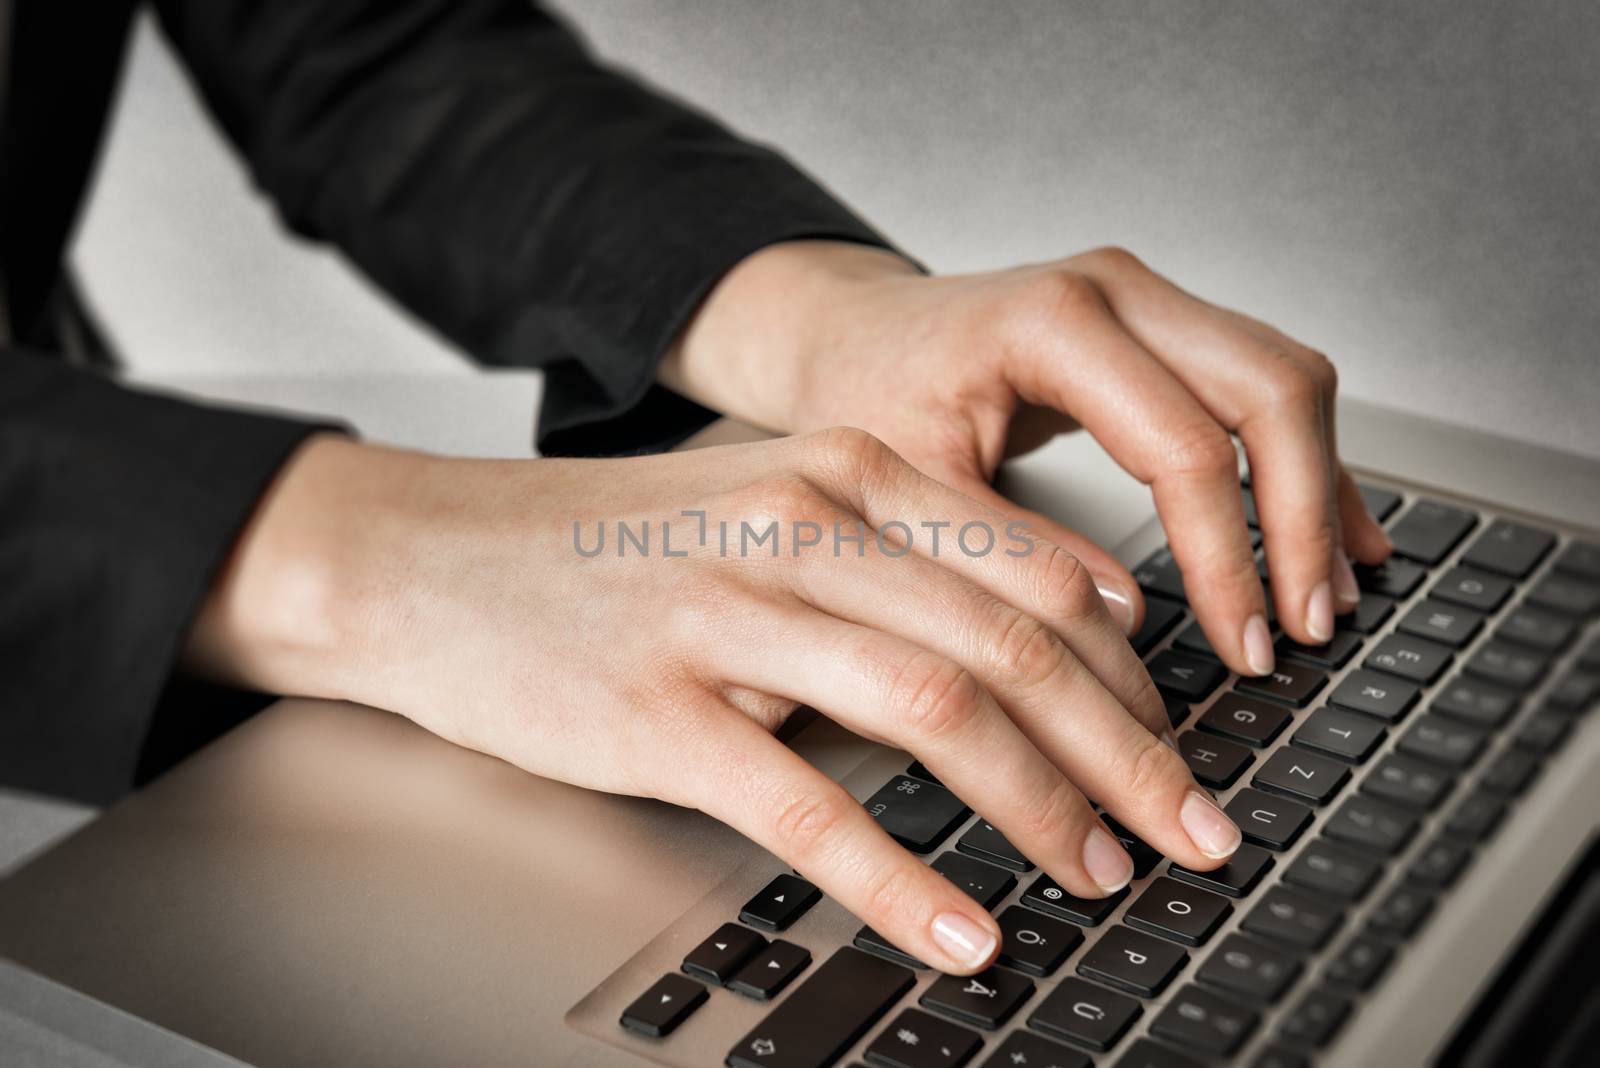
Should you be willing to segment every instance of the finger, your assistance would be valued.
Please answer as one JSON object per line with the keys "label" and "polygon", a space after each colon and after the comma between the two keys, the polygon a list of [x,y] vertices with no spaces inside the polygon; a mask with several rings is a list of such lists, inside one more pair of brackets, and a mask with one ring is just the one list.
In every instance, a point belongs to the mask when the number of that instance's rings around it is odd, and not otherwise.
{"label": "finger", "polygon": [[1068,274],[1052,281],[1062,289],[1039,321],[1018,329],[1006,358],[1012,385],[1026,401],[1054,406],[1076,417],[1125,470],[1152,488],[1155,502],[1186,584],[1190,603],[1218,654],[1232,669],[1247,674],[1264,674],[1273,668],[1272,640],[1266,623],[1265,600],[1243,511],[1236,456],[1230,436],[1185,386],[1119,324],[1091,282]]}
{"label": "finger", "polygon": [[[1169,728],[1164,707],[1144,667],[1096,589],[1093,576],[1076,556],[1032,532],[1006,526],[1010,521],[1002,512],[984,505],[927,476],[869,437],[852,473],[824,472],[847,505],[849,519],[859,514],[874,531],[916,522],[922,526],[910,540],[913,551],[904,559],[919,566],[896,568],[881,579],[889,583],[913,573],[919,589],[947,591],[946,616],[959,612],[965,620],[986,606],[1008,607],[1020,630],[1033,622],[1043,623],[1122,708],[1158,735]],[[972,603],[973,586],[989,595],[981,605]],[[966,581],[952,584],[952,574]],[[928,616],[915,622],[926,627]]]}
{"label": "finger", "polygon": [[1126,567],[1111,554],[1087,537],[1041,514],[1022,507],[1011,501],[981,477],[952,473],[941,480],[957,491],[997,511],[1008,521],[1020,522],[1030,531],[1071,553],[1089,569],[1095,586],[1111,615],[1127,636],[1136,633],[1143,620],[1143,598],[1136,581]]}
{"label": "finger", "polygon": [[1341,465],[1338,484],[1341,516],[1345,550],[1352,559],[1368,565],[1380,564],[1393,551],[1393,546],[1383,527],[1369,511],[1354,479]]}
{"label": "finger", "polygon": [[803,605],[780,611],[771,640],[713,661],[712,667],[740,685],[787,696],[817,708],[855,732],[913,753],[947,786],[1005,834],[1010,842],[1071,892],[1090,899],[1116,893],[1133,879],[1133,863],[1081,794],[1023,735],[973,673],[951,660],[897,636],[835,618]]}
{"label": "finger", "polygon": [[697,807],[741,832],[796,869],[845,908],[914,957],[948,973],[969,974],[984,968],[996,957],[999,929],[987,912],[952,883],[897,845],[849,793],[729,706],[719,705],[712,716],[715,726],[684,765],[716,768],[693,799]]}
{"label": "finger", "polygon": [[1202,301],[1126,255],[1101,253],[1089,266],[1115,314],[1131,332],[1182,381],[1224,428],[1238,432],[1248,454],[1279,621],[1292,638],[1316,644],[1331,639],[1335,610],[1352,606],[1358,597],[1354,577],[1343,554],[1334,433],[1336,375],[1329,361],[1270,327]]}

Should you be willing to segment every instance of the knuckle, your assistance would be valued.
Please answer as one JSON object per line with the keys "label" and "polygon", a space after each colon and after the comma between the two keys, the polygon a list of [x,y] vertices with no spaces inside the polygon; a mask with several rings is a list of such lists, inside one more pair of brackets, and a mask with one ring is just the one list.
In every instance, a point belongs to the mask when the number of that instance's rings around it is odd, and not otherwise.
{"label": "knuckle", "polygon": [[1042,543],[1031,558],[1037,582],[1036,603],[1042,605],[1050,618],[1057,621],[1070,622],[1091,618],[1099,606],[1099,596],[1081,560],[1073,553],[1053,543]]}
{"label": "knuckle", "polygon": [[820,855],[826,842],[836,834],[850,816],[854,801],[840,791],[807,791],[787,801],[777,812],[772,823],[772,835],[785,854],[798,867],[803,867]]}
{"label": "knuckle", "polygon": [[993,644],[992,654],[1001,673],[1014,686],[1030,690],[1039,686],[1058,675],[1067,655],[1066,647],[1049,627],[1035,618],[1008,608]]}
{"label": "knuckle", "polygon": [[1023,286],[1019,297],[1025,308],[1024,320],[1034,327],[1052,328],[1063,322],[1073,322],[1104,308],[1104,298],[1097,286],[1084,274],[1065,268],[1058,268],[1034,274]]}
{"label": "knuckle", "polygon": [[1231,473],[1237,468],[1238,458],[1231,437],[1216,423],[1203,423],[1174,433],[1169,442],[1166,452],[1166,471],[1171,474],[1212,476]]}
{"label": "knuckle", "polygon": [[840,426],[820,431],[811,436],[810,443],[820,468],[827,474],[853,488],[873,481],[890,467],[898,458],[889,446],[869,432],[856,427]]}
{"label": "knuckle", "polygon": [[1146,269],[1142,260],[1129,250],[1121,246],[1109,245],[1096,248],[1085,254],[1088,259],[1107,269],[1120,272]]}
{"label": "knuckle", "polygon": [[1287,354],[1279,354],[1272,364],[1272,371],[1264,377],[1265,392],[1275,406],[1304,407],[1311,405],[1320,405],[1322,395],[1320,385],[1308,368]]}
{"label": "knuckle", "polygon": [[1170,787],[1188,777],[1187,768],[1180,756],[1162,742],[1156,735],[1146,733],[1135,744],[1134,751],[1127,756],[1122,773],[1124,795],[1131,798],[1145,798]]}
{"label": "knuckle", "polygon": [[1331,395],[1337,392],[1339,381],[1338,371],[1333,361],[1321,352],[1313,349],[1305,348],[1300,351],[1300,361],[1325,395]]}
{"label": "knuckle", "polygon": [[885,925],[887,919],[902,919],[912,914],[913,903],[917,900],[917,874],[906,863],[898,863],[875,871],[868,877],[864,892],[863,908],[874,925]]}
{"label": "knuckle", "polygon": [[970,722],[979,708],[981,689],[974,674],[957,664],[929,652],[920,652],[901,669],[890,686],[891,705],[896,711],[905,736],[927,742],[958,732]]}
{"label": "knuckle", "polygon": [[817,521],[831,516],[837,509],[831,499],[815,484],[797,475],[784,474],[764,479],[751,488],[748,501],[741,502],[746,514],[762,518]]}
{"label": "knuckle", "polygon": [[1058,778],[1039,802],[1030,806],[1021,829],[1033,840],[1057,843],[1070,840],[1081,823],[1087,811],[1087,805],[1082,796],[1067,780]]}

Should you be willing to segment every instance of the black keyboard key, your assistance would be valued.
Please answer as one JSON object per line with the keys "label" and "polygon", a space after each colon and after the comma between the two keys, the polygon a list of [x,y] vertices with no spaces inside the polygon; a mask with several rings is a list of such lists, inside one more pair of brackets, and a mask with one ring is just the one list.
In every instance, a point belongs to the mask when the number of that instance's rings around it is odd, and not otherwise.
{"label": "black keyboard key", "polygon": [[1575,714],[1585,712],[1600,703],[1600,673],[1585,673],[1572,671],[1557,679],[1545,698],[1546,707]]}
{"label": "black keyboard key", "polygon": [[1600,670],[1600,632],[1593,636],[1578,654],[1578,663],[1580,667],[1589,670]]}
{"label": "black keyboard key", "polygon": [[1519,727],[1513,739],[1515,746],[1542,756],[1555,752],[1566,739],[1572,727],[1572,719],[1568,714],[1552,709],[1539,709]]}
{"label": "black keyboard key", "polygon": [[1272,673],[1261,677],[1243,676],[1235,683],[1238,690],[1283,702],[1297,708],[1303,707],[1325,686],[1328,677],[1326,672],[1311,665],[1288,660],[1278,662]]}
{"label": "black keyboard key", "polygon": [[916,1009],[906,1009],[893,1019],[865,1051],[865,1059],[869,1064],[883,1068],[956,1068],[967,1063],[982,1047],[982,1038],[969,1030]]}
{"label": "black keyboard key", "polygon": [[1145,1038],[1140,1038],[1134,1042],[1116,1063],[1116,1068],[1203,1068],[1200,1062],[1176,1052],[1169,1047]]}
{"label": "black keyboard key", "polygon": [[1218,659],[1215,650],[1198,621],[1194,621],[1183,629],[1174,640],[1174,647],[1183,652],[1211,659]]}
{"label": "black keyboard key", "polygon": [[1343,922],[1343,912],[1337,905],[1281,886],[1271,888],[1245,917],[1241,924],[1242,929],[1252,934],[1305,951],[1316,950],[1324,945]]}
{"label": "black keyboard key", "polygon": [[957,842],[956,847],[961,852],[1018,872],[1033,871],[1034,865],[1026,858],[995,828],[987,822],[980,820],[967,830]]}
{"label": "black keyboard key", "polygon": [[1304,805],[1247,788],[1238,791],[1225,807],[1226,814],[1240,829],[1245,840],[1272,850],[1282,851],[1291,846],[1312,820],[1312,810]]}
{"label": "black keyboard key", "polygon": [[1394,675],[1415,683],[1430,684],[1439,678],[1450,664],[1453,656],[1451,648],[1424,639],[1395,633],[1383,638],[1364,660],[1364,666]]}
{"label": "black keyboard key", "polygon": [[1414,810],[1427,811],[1437,806],[1451,788],[1452,780],[1448,773],[1432,766],[1403,756],[1391,755],[1380,762],[1366,777],[1361,786],[1362,793]]}
{"label": "black keyboard key", "polygon": [[1230,787],[1253,761],[1250,750],[1239,744],[1196,731],[1186,731],[1178,736],[1179,751],[1197,781],[1208,788],[1219,790]]}
{"label": "black keyboard key", "polygon": [[1390,723],[1398,722],[1416,702],[1420,691],[1418,687],[1374,671],[1356,670],[1347,675],[1332,691],[1329,700],[1333,705],[1371,715]]}
{"label": "black keyboard key", "polygon": [[777,938],[765,950],[754,957],[729,981],[728,987],[735,992],[763,1000],[771,1000],[810,964],[811,956],[808,949]]}
{"label": "black keyboard key", "polygon": [[1345,785],[1351,774],[1349,766],[1342,762],[1290,747],[1276,749],[1252,778],[1252,784],[1258,788],[1317,805],[1325,804]]}
{"label": "black keyboard key", "polygon": [[907,769],[906,774],[936,785],[942,785],[941,781],[919,761],[914,761]]}
{"label": "black keyboard key", "polygon": [[1337,622],[1340,627],[1365,635],[1373,634],[1385,623],[1394,610],[1397,602],[1394,598],[1377,593],[1363,592],[1357,605],[1353,611],[1338,618]]}
{"label": "black keyboard key", "polygon": [[1345,902],[1357,901],[1366,894],[1381,873],[1381,862],[1345,846],[1323,839],[1308,843],[1284,872],[1284,881],[1293,886]]}
{"label": "black keyboard key", "polygon": [[1540,759],[1528,752],[1512,748],[1502,752],[1485,767],[1480,782],[1482,787],[1509,797],[1521,794],[1537,775],[1540,768]]}
{"label": "black keyboard key", "polygon": [[1357,935],[1345,943],[1337,954],[1325,967],[1323,977],[1330,985],[1358,992],[1368,990],[1392,961],[1394,950],[1387,943],[1366,935]]}
{"label": "black keyboard key", "polygon": [[1503,725],[1515,711],[1521,699],[1518,694],[1466,676],[1457,675],[1429,703],[1430,710],[1484,729],[1492,729]]}
{"label": "black keyboard key", "polygon": [[978,1027],[993,1030],[1005,1023],[1034,992],[1034,984],[1024,977],[1001,969],[992,968],[975,976],[939,976],[918,1001],[921,1005]]}
{"label": "black keyboard key", "polygon": [[1186,614],[1181,605],[1160,598],[1146,599],[1144,620],[1140,628],[1130,639],[1130,643],[1140,657],[1147,655],[1159,642]]}
{"label": "black keyboard key", "polygon": [[906,953],[872,928],[864,925],[853,938],[853,944],[858,948],[888,959],[903,966],[920,970],[926,969],[928,965]]}
{"label": "black keyboard key", "polygon": [[1426,576],[1426,569],[1414,563],[1396,556],[1392,556],[1382,563],[1374,566],[1358,565],[1355,569],[1359,587],[1363,591],[1398,600],[1404,600],[1420,585]]}
{"label": "black keyboard key", "polygon": [[1197,723],[1199,729],[1257,748],[1266,747],[1290,722],[1291,714],[1280,705],[1230,692],[1219,697]]}
{"label": "black keyboard key", "polygon": [[1169,548],[1163,547],[1154,552],[1132,571],[1135,580],[1146,592],[1186,603],[1187,599],[1181,574]]}
{"label": "black keyboard key", "polygon": [[1506,813],[1508,803],[1504,795],[1482,786],[1456,804],[1444,824],[1444,832],[1475,843],[1483,841],[1496,829]]}
{"label": "black keyboard key", "polygon": [[1192,946],[1202,945],[1233,910],[1227,899],[1167,877],[1155,879],[1124,913],[1124,922],[1130,926]]}
{"label": "black keyboard key", "polygon": [[1463,554],[1462,561],[1474,567],[1519,579],[1526,578],[1555,543],[1555,535],[1547,531],[1504,520],[1494,520]]}
{"label": "black keyboard key", "polygon": [[1241,845],[1222,867],[1204,872],[1186,868],[1175,863],[1169,868],[1170,875],[1174,878],[1217,893],[1236,898],[1244,897],[1251,892],[1274,863],[1270,853],[1258,846],[1246,843]]}
{"label": "black keyboard key", "polygon": [[1355,796],[1346,800],[1324,826],[1323,833],[1329,838],[1376,855],[1391,856],[1397,853],[1413,839],[1419,826],[1420,820],[1410,813],[1365,796]]}
{"label": "black keyboard key", "polygon": [[1433,891],[1445,889],[1452,885],[1470,861],[1473,853],[1473,844],[1454,837],[1441,837],[1430,842],[1420,851],[1406,870],[1405,877],[1408,881]]}
{"label": "black keyboard key", "polygon": [[1468,674],[1513,691],[1525,692],[1539,683],[1548,669],[1549,662],[1546,657],[1535,652],[1514,647],[1498,641],[1490,641],[1480,646],[1465,662],[1464,670]]}
{"label": "black keyboard key", "polygon": [[1291,737],[1295,746],[1321,753],[1354,763],[1365,762],[1383,742],[1387,733],[1382,724],[1364,716],[1332,707],[1326,707],[1313,712]]}
{"label": "black keyboard key", "polygon": [[1169,650],[1158,654],[1147,665],[1151,677],[1162,690],[1191,704],[1204,701],[1227,677],[1227,670],[1218,662],[1185,655]]}
{"label": "black keyboard key", "polygon": [[1254,529],[1260,529],[1261,525],[1256,501],[1252,490],[1248,487],[1242,487],[1241,492],[1244,514],[1247,525]]}
{"label": "black keyboard key", "polygon": [[734,1045],[726,1060],[730,1068],[821,1068],[834,1062],[915,984],[913,972],[850,947],[840,948]]}
{"label": "black keyboard key", "polygon": [[1398,508],[1402,501],[1401,494],[1384,488],[1358,482],[1358,489],[1364,505],[1371,516],[1381,524]]}
{"label": "black keyboard key", "polygon": [[1458,566],[1450,570],[1431,590],[1432,598],[1485,613],[1492,613],[1498,610],[1509,596],[1513,586],[1511,580],[1470,568]]}
{"label": "black keyboard key", "polygon": [[724,984],[752,957],[766,948],[768,943],[762,936],[735,923],[725,923],[686,956],[681,965],[683,971],[698,978],[719,985]]}
{"label": "black keyboard key", "polygon": [[1534,585],[1527,595],[1527,603],[1565,615],[1587,619],[1600,612],[1600,583],[1588,582],[1563,574],[1550,574]]}
{"label": "black keyboard key", "polygon": [[865,802],[866,809],[895,840],[914,853],[925,854],[938,847],[969,815],[970,811],[962,801],[944,787],[909,776],[899,776],[887,783]]}
{"label": "black keyboard key", "polygon": [[1102,819],[1107,828],[1128,853],[1133,862],[1135,879],[1142,878],[1149,874],[1162,859],[1162,855],[1129,831],[1115,819],[1108,816]]}
{"label": "black keyboard key", "polygon": [[666,974],[624,1010],[620,1019],[621,1026],[637,1033],[658,1038],[668,1035],[708,999],[708,993],[702,985],[682,975]]}
{"label": "black keyboard key", "polygon": [[1472,512],[1427,499],[1420,499],[1386,530],[1398,554],[1429,566],[1436,565],[1444,559],[1477,523],[1477,516]]}
{"label": "black keyboard key", "polygon": [[1195,985],[1190,984],[1177,991],[1151,1024],[1151,1034],[1183,1048],[1214,1056],[1226,1056],[1235,1052],[1260,1023],[1257,1013]]}
{"label": "black keyboard key", "polygon": [[1076,926],[1056,920],[1020,906],[1013,906],[1000,914],[997,921],[1001,931],[1000,964],[1040,977],[1051,976],[1084,939],[1083,932]]}
{"label": "black keyboard key", "polygon": [[1469,643],[1482,627],[1485,617],[1482,613],[1450,603],[1429,598],[1418,603],[1407,612],[1397,626],[1400,631],[1459,649]]}
{"label": "black keyboard key", "polygon": [[1542,653],[1553,655],[1564,651],[1571,642],[1580,628],[1580,623],[1572,618],[1527,605],[1521,605],[1508,614],[1494,630],[1495,639],[1527,647]]}
{"label": "black keyboard key", "polygon": [[1396,747],[1400,753],[1459,771],[1471,766],[1481,756],[1489,737],[1479,730],[1451,720],[1443,716],[1429,713],[1417,719],[1402,735]]}
{"label": "black keyboard key", "polygon": [[1175,729],[1187,720],[1192,710],[1187,702],[1164,693],[1161,696],[1166,711],[1170,726]]}
{"label": "black keyboard key", "polygon": [[1319,1048],[1327,1044],[1351,1014],[1352,1006],[1350,1000],[1330,991],[1315,989],[1306,993],[1284,1018],[1281,1025],[1281,1033],[1285,1039],[1312,1048]]}
{"label": "black keyboard key", "polygon": [[1002,869],[956,852],[941,853],[930,866],[942,874],[987,910],[992,910],[1016,885],[1015,875]]}
{"label": "black keyboard key", "polygon": [[1368,921],[1368,932],[1399,941],[1408,940],[1419,928],[1434,908],[1435,896],[1428,888],[1412,885],[1400,885],[1391,890],[1378,902]]}
{"label": "black keyboard key", "polygon": [[1364,639],[1362,635],[1354,630],[1337,630],[1329,643],[1313,646],[1305,645],[1285,635],[1279,638],[1276,648],[1279,655],[1302,660],[1325,670],[1335,670],[1345,665],[1359,650]]}
{"label": "black keyboard key", "polygon": [[744,923],[774,932],[786,930],[821,898],[821,892],[806,880],[788,873],[778,875],[760,892],[749,900],[740,911],[739,918]]}
{"label": "black keyboard key", "polygon": [[1263,1048],[1251,1063],[1252,1068],[1311,1068],[1311,1062],[1304,1053],[1280,1045],[1274,1044]]}
{"label": "black keyboard key", "polygon": [[1572,542],[1560,553],[1552,566],[1557,571],[1600,582],[1600,545],[1582,542]]}
{"label": "black keyboard key", "polygon": [[1257,1002],[1270,1004],[1278,1000],[1299,974],[1301,966],[1296,957],[1275,947],[1241,935],[1230,935],[1219,943],[1196,973],[1196,978],[1202,983],[1238,994]]}
{"label": "black keyboard key", "polygon": [[1068,978],[1061,981],[1028,1018],[1028,1026],[1050,1035],[1066,1039],[1092,1050],[1103,1051],[1111,1049],[1142,1013],[1142,1005],[1134,999],[1075,978]]}
{"label": "black keyboard key", "polygon": [[981,1068],[1092,1068],[1092,1062],[1085,1054],[1060,1045],[1026,1031],[1012,1031],[982,1064]]}
{"label": "black keyboard key", "polygon": [[1154,997],[1162,991],[1187,962],[1187,952],[1170,942],[1120,925],[1109,929],[1091,946],[1080,960],[1077,969],[1081,975],[1142,997]]}
{"label": "black keyboard key", "polygon": [[1127,888],[1105,898],[1091,899],[1080,898],[1067,892],[1046,874],[1042,874],[1022,895],[1022,903],[1034,909],[1085,926],[1098,926],[1128,895]]}

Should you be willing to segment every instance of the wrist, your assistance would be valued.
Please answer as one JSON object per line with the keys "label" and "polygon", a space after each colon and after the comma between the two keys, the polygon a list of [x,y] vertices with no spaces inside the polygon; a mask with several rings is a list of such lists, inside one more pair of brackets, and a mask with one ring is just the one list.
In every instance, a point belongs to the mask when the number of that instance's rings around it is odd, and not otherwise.
{"label": "wrist", "polygon": [[898,255],[882,248],[840,241],[816,240],[785,242],[763,248],[739,263],[716,285],[661,364],[661,383],[708,407],[769,430],[786,433],[805,428],[804,399],[820,358],[841,348],[869,293],[878,285],[921,277],[916,267]]}
{"label": "wrist", "polygon": [[394,617],[395,584],[382,573],[412,522],[404,513],[416,500],[412,491],[430,465],[444,462],[419,454],[358,443],[336,435],[322,434],[308,438],[286,463],[239,536],[192,626],[184,654],[185,668],[218,681],[283,694],[370,701],[373,695],[363,681],[388,640],[383,631]]}

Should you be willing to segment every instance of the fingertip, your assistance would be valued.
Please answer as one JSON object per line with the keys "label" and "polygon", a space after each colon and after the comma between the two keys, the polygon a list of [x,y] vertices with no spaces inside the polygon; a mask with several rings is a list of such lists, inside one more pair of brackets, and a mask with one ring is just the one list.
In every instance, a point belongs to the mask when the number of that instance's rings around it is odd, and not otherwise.
{"label": "fingertip", "polygon": [[1242,835],[1238,828],[1209,795],[1197,788],[1188,792],[1180,806],[1179,821],[1195,849],[1207,858],[1220,864],[1233,855],[1242,842]]}
{"label": "fingertip", "polygon": [[1136,589],[1123,586],[1098,574],[1095,580],[1097,590],[1112,617],[1127,636],[1135,635],[1140,625],[1143,612],[1142,599]]}
{"label": "fingertip", "polygon": [[942,913],[936,917],[930,928],[931,938],[949,964],[944,970],[957,974],[970,974],[981,970],[989,965],[997,954],[999,942],[999,933],[991,918],[985,915],[983,922],[963,912],[953,911]]}

